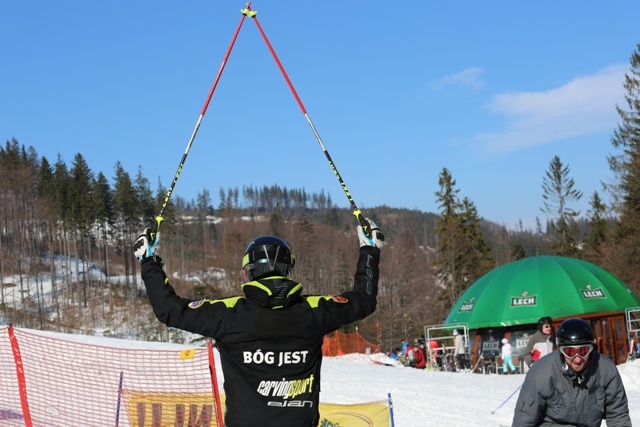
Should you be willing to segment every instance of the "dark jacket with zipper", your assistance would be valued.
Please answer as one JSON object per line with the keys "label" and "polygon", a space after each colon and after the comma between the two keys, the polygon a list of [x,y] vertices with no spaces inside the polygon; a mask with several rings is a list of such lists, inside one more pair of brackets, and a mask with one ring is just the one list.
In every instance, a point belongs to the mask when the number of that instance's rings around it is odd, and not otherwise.
{"label": "dark jacket with zipper", "polygon": [[319,421],[319,399],[323,336],[342,326],[364,318],[375,311],[378,285],[380,249],[366,246],[361,248],[352,290],[333,296],[300,296],[302,286],[294,284],[284,303],[277,306],[271,304],[269,290],[264,284],[268,280],[291,282],[290,278],[276,276],[245,283],[243,289],[245,295],[217,300],[194,301],[177,296],[162,268],[162,261],[159,257],[143,259],[141,266],[142,276],[154,313],[159,320],[168,326],[214,338],[221,357],[226,405],[225,427],[282,426],[316,427]]}

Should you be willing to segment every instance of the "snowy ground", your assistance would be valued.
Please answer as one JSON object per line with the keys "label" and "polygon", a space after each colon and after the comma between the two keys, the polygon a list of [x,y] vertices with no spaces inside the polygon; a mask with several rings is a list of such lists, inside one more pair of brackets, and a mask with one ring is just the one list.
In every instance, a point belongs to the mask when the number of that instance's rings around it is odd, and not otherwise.
{"label": "snowy ground", "polygon": [[[392,362],[383,355],[348,355],[334,358],[324,358],[321,401],[328,403],[358,403],[384,400],[391,393],[395,425],[399,427],[410,426],[510,426],[518,389],[525,375],[488,375],[465,373],[433,372],[408,368],[382,365],[376,362]],[[640,425],[640,358],[634,361],[618,366],[624,382],[630,404],[631,419],[634,425]],[[185,345],[143,342],[75,335],[67,335],[37,332],[70,340],[113,347],[136,348],[157,348],[186,349],[191,347]],[[217,369],[218,377],[222,388],[221,369]]]}

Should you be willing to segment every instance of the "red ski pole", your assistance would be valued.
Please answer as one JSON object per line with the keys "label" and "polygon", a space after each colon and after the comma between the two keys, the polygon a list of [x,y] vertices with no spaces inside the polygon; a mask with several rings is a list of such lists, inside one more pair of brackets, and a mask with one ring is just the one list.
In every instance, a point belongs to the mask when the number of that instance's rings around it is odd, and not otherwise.
{"label": "red ski pole", "polygon": [[[202,108],[196,124],[181,159],[173,180],[166,194],[160,211],[156,219],[156,230],[150,233],[151,242],[154,242],[157,231],[158,232],[163,221],[163,215],[184,165],[193,142],[194,141],[202,121],[221,76],[245,18],[249,13],[245,13],[245,9],[235,32],[226,52],[220,67],[212,85]],[[249,1],[247,8],[251,5]]]}

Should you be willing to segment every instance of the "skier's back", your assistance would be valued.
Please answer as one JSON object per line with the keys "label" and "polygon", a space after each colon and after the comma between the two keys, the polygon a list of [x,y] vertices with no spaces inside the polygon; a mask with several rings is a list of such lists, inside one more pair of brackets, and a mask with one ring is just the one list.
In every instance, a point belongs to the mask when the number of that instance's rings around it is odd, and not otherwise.
{"label": "skier's back", "polygon": [[158,238],[151,245],[148,230],[137,239],[133,252],[141,259],[142,275],[152,307],[157,318],[166,325],[214,338],[221,357],[224,380],[226,410],[225,419],[226,427],[270,426],[307,427],[316,426],[319,421],[319,395],[323,336],[343,326],[374,313],[376,305],[380,250],[384,238],[374,223],[370,221],[372,234],[369,238],[358,225],[360,251],[352,290],[333,296],[301,296],[302,285],[288,277],[295,261],[287,243],[276,236],[260,236],[249,244],[243,259],[243,271],[246,282],[242,285],[243,295],[217,300],[194,301],[177,296],[162,268],[162,260],[156,255]]}

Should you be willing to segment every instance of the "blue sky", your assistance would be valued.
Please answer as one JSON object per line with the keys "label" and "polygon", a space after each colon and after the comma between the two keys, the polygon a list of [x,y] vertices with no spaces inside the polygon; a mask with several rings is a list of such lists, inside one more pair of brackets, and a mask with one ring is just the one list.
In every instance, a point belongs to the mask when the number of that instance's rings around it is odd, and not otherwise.
{"label": "blue sky", "polygon": [[[443,168],[450,169],[462,196],[474,201],[481,217],[515,228],[521,219],[526,228],[533,228],[536,216],[544,221],[542,180],[552,158],[558,155],[585,196],[571,207],[586,214],[591,193],[601,190],[601,182],[613,179],[605,158],[614,151],[609,140],[619,121],[615,106],[624,104],[623,78],[640,37],[639,1],[493,1],[344,3],[333,0],[301,2],[257,1],[250,3],[357,205],[366,214],[367,207],[382,205],[437,212],[438,177]],[[14,137],[54,163],[59,155],[70,166],[76,153],[82,153],[92,170],[112,178],[118,160],[133,177],[140,166],[155,190],[158,182],[169,187],[240,19],[245,2],[184,0],[91,1],[0,0],[0,63],[0,136],[3,144]],[[189,199],[208,188],[217,207],[219,188],[272,185],[327,193],[338,206],[350,206],[318,143],[253,21],[245,20],[173,193]]]}

